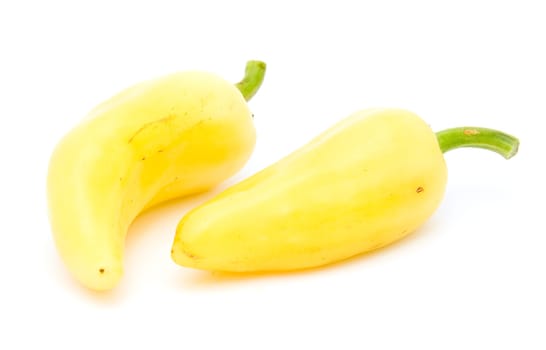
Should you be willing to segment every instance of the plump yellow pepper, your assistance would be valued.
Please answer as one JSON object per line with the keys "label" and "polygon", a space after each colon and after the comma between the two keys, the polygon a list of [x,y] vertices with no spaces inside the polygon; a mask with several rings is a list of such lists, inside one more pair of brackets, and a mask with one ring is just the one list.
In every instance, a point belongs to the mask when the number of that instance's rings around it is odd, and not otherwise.
{"label": "plump yellow pepper", "polygon": [[178,265],[207,270],[232,271],[276,271],[300,269],[328,264],[385,246],[411,233],[431,216],[442,200],[447,182],[447,172],[443,152],[459,147],[477,147],[491,149],[508,158],[516,154],[518,141],[511,136],[498,131],[482,128],[454,128],[435,134],[421,118],[410,112],[398,109],[374,109],[360,111],[337,124],[297,151],[227,190],[188,213],[179,223],[172,249],[172,258]]}

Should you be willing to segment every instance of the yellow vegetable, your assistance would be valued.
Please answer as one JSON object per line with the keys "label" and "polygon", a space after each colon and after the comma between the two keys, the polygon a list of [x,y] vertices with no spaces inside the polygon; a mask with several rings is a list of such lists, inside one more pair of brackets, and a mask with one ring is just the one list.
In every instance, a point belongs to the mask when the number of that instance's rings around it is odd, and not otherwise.
{"label": "yellow vegetable", "polygon": [[47,192],[51,229],[59,253],[70,272],[86,287],[97,290],[111,289],[117,284],[123,273],[124,240],[128,229],[135,217],[145,209],[167,200],[207,190],[231,176],[243,166],[253,151],[256,136],[251,114],[246,102],[259,88],[265,72],[265,63],[249,60],[245,79],[236,86],[211,73],[194,71],[176,73],[135,85],[96,107],[86,118],[60,141],[51,156],[47,181]]}
{"label": "yellow vegetable", "polygon": [[328,264],[385,246],[411,233],[431,216],[443,198],[447,179],[447,170],[442,152],[459,147],[479,147],[493,150],[509,158],[517,152],[517,139],[498,131],[482,128],[454,128],[435,134],[423,120],[413,113],[398,109],[376,109],[360,111],[334,126],[297,151],[227,190],[188,213],[179,223],[172,249],[172,259],[180,265],[199,269],[229,271],[276,271],[300,269]]}

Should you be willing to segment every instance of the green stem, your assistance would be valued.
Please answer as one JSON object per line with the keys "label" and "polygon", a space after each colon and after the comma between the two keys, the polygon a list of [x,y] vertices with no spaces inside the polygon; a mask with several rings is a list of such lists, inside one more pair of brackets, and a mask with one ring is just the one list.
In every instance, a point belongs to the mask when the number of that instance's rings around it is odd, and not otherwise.
{"label": "green stem", "polygon": [[492,129],[477,127],[459,127],[443,130],[436,133],[440,148],[444,153],[457,148],[466,147],[481,148],[496,152],[508,160],[517,153],[519,145],[519,140],[515,137],[500,131]]}
{"label": "green stem", "polygon": [[263,81],[265,75],[266,67],[266,63],[260,61],[252,60],[247,62],[245,71],[245,75],[243,79],[234,85],[239,89],[246,101],[249,101],[253,97],[260,87]]}

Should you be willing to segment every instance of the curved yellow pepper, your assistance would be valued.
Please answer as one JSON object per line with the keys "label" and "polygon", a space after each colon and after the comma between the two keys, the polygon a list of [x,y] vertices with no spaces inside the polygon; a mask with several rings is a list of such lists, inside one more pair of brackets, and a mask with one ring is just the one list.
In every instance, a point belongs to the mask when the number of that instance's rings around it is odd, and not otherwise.
{"label": "curved yellow pepper", "polygon": [[247,65],[246,78],[235,86],[217,75],[206,72],[190,71],[172,74],[135,85],[96,107],[85,119],[62,138],[51,156],[47,181],[47,193],[51,228],[58,252],[72,275],[86,287],[97,290],[112,289],[119,281],[123,272],[124,240],[130,224],[145,209],[167,200],[207,190],[231,176],[245,164],[254,149],[256,136],[251,113],[246,102],[259,88],[265,72],[265,63],[251,60]]}

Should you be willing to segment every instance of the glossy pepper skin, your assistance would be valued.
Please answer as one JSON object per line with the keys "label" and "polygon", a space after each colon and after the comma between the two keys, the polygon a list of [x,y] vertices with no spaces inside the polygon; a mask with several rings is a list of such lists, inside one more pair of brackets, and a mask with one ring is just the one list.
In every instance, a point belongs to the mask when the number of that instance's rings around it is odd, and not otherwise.
{"label": "glossy pepper skin", "polygon": [[447,167],[436,135],[422,119],[411,112],[399,109],[372,109],[360,111],[343,120],[292,154],[229,189],[188,213],[179,223],[173,245],[172,257],[179,265],[208,270],[233,271],[276,271],[300,269],[328,264],[385,246],[411,233],[428,219],[438,207],[444,195],[447,181]]}

